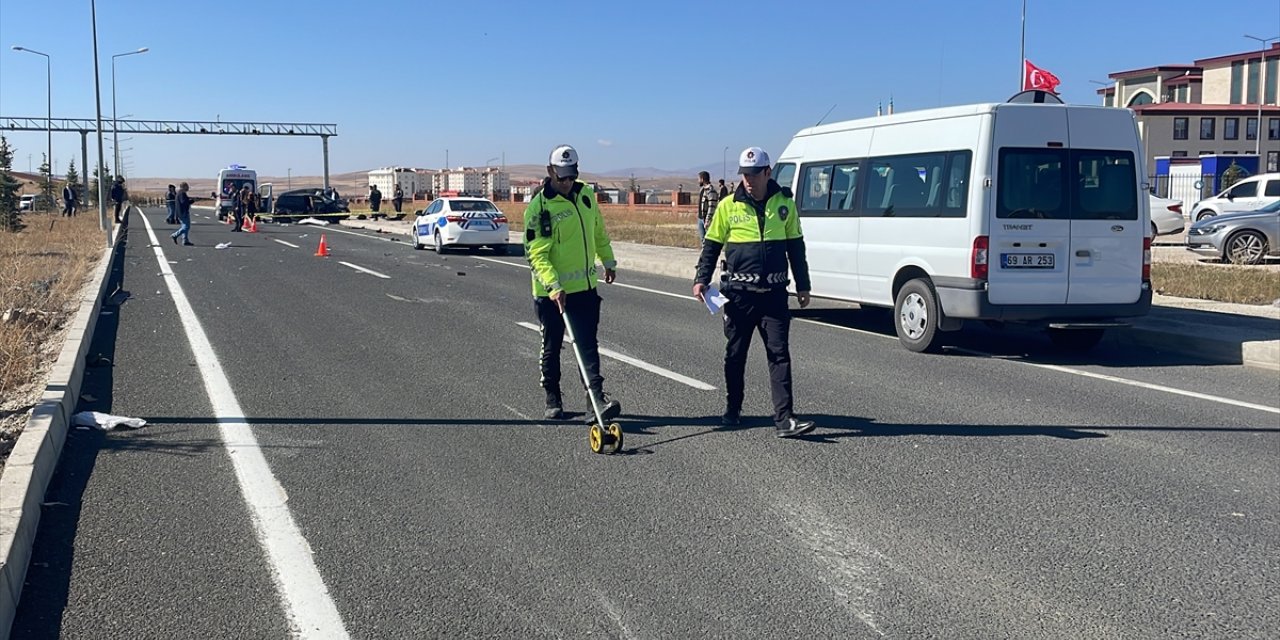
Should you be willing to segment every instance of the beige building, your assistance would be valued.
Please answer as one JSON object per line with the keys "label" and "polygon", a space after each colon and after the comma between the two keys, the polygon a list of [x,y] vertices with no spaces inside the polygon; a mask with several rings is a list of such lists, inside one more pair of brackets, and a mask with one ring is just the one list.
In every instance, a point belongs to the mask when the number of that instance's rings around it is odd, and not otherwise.
{"label": "beige building", "polygon": [[1199,60],[1192,65],[1169,65],[1117,72],[1108,75],[1116,84],[1097,90],[1104,105],[1129,107],[1136,113],[1145,149],[1148,175],[1154,173],[1156,156],[1193,157],[1216,154],[1234,155],[1259,153],[1261,171],[1280,172],[1280,109],[1277,105],[1277,87],[1280,82],[1280,42],[1264,52],[1257,50]]}
{"label": "beige building", "polygon": [[433,190],[435,194],[466,195],[488,197],[495,194],[499,197],[506,197],[511,188],[509,174],[498,167],[475,168],[471,167],[462,167],[455,169],[444,169],[433,176]]}

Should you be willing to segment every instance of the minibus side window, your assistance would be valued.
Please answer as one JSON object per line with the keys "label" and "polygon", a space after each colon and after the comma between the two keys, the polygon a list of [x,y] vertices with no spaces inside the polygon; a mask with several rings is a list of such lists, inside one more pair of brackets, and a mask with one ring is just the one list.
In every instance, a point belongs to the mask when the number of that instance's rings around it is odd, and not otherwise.
{"label": "minibus side window", "polygon": [[969,191],[969,180],[971,165],[971,151],[961,151],[950,153],[946,180],[943,192],[939,194],[943,201],[942,217],[966,217],[966,208]]}
{"label": "minibus side window", "polygon": [[796,165],[791,163],[780,163],[773,168],[773,179],[782,187],[790,189],[794,189],[793,180],[794,180]]}
{"label": "minibus side window", "polygon": [[801,186],[799,207],[801,211],[825,211],[829,209],[829,204],[831,189],[832,165],[811,165],[804,168]]}
{"label": "minibus side window", "polygon": [[856,191],[858,183],[859,166],[857,162],[834,165],[833,182],[830,210],[851,212],[855,209],[856,201]]}
{"label": "minibus side window", "polygon": [[946,152],[914,155],[874,158],[869,161],[867,192],[863,202],[866,215],[888,217],[937,217],[942,215],[940,204],[943,173],[947,158]]}

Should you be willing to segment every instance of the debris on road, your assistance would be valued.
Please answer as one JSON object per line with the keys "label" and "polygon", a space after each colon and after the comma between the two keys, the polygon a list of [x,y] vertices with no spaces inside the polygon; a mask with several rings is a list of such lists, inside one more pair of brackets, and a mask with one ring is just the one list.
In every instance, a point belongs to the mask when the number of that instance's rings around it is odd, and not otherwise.
{"label": "debris on road", "polygon": [[94,427],[104,431],[109,431],[121,426],[135,429],[143,427],[146,423],[145,419],[111,415],[92,411],[77,412],[73,417],[73,424],[79,427]]}
{"label": "debris on road", "polygon": [[232,242],[223,242],[225,243],[220,243],[215,246],[216,249],[226,249],[232,246]]}
{"label": "debris on road", "polygon": [[310,217],[298,221],[296,224],[301,225],[308,225],[327,226],[331,224],[329,221],[322,220],[315,218]]}

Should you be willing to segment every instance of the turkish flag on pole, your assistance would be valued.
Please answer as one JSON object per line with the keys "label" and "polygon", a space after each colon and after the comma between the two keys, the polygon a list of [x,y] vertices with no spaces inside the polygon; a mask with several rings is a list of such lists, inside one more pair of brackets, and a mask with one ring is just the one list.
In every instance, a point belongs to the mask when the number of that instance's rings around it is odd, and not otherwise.
{"label": "turkish flag on pole", "polygon": [[1055,93],[1060,81],[1057,77],[1048,71],[1040,68],[1033,64],[1028,60],[1024,59],[1023,80],[1022,90],[1040,90]]}

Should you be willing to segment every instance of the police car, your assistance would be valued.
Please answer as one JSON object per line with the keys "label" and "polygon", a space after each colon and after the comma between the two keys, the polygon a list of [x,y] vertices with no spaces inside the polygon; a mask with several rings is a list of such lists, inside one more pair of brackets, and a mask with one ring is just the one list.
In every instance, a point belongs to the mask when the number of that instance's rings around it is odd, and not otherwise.
{"label": "police car", "polygon": [[415,249],[422,249],[428,244],[432,245],[437,253],[444,253],[448,248],[460,246],[471,247],[488,246],[498,254],[506,254],[509,230],[508,219],[494,203],[484,198],[466,197],[444,197],[436,200],[417,215],[410,231],[411,241]]}

